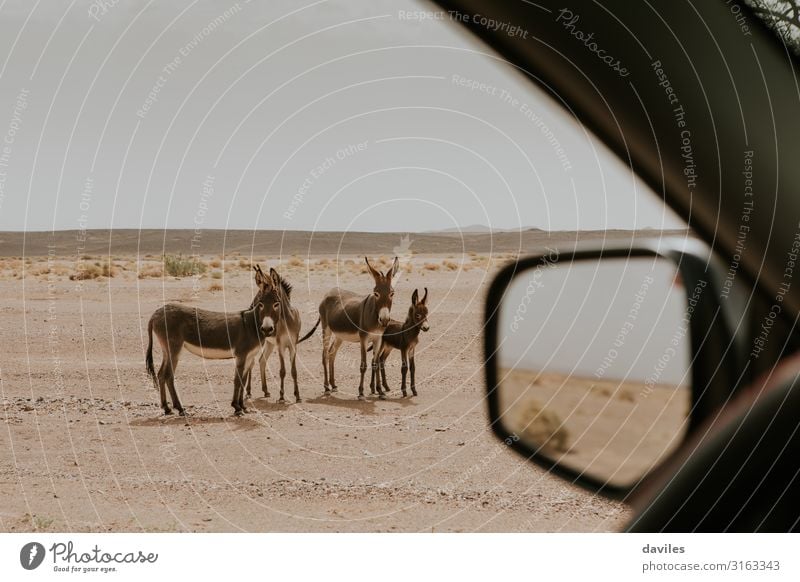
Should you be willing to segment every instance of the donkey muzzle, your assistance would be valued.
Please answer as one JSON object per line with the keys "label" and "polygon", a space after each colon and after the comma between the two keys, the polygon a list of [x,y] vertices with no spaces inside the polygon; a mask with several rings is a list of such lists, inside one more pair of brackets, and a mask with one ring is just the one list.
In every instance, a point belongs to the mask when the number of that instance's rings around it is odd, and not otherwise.
{"label": "donkey muzzle", "polygon": [[275,335],[276,329],[272,318],[266,318],[260,327],[262,331],[266,337],[271,337]]}
{"label": "donkey muzzle", "polygon": [[430,331],[429,330],[430,328],[428,322],[426,321],[424,321],[421,326],[421,330],[424,332]]}
{"label": "donkey muzzle", "polygon": [[388,308],[384,307],[379,310],[378,318],[379,322],[382,327],[387,327],[390,322],[390,312]]}

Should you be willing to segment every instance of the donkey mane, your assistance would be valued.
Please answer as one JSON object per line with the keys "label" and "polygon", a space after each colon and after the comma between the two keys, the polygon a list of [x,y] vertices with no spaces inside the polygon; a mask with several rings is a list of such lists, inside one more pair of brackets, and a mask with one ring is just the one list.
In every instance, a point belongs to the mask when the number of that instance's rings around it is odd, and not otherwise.
{"label": "donkey mane", "polygon": [[282,288],[288,299],[290,300],[293,287],[289,282],[282,278],[278,272],[277,276],[280,284]]}

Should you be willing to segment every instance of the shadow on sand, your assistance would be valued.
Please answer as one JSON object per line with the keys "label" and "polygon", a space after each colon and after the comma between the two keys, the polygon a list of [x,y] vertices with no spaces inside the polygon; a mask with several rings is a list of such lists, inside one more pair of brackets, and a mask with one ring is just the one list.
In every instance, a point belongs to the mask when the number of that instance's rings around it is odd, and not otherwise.
{"label": "shadow on sand", "polygon": [[264,427],[258,420],[246,417],[236,417],[232,415],[225,417],[201,415],[192,415],[191,412],[187,412],[187,416],[182,417],[176,414],[175,415],[136,419],[129,422],[129,426],[146,427],[181,426],[225,424],[231,425],[232,430],[253,430]]}
{"label": "shadow on sand", "polygon": [[328,406],[339,408],[344,408],[360,412],[365,415],[374,415],[378,413],[375,405],[382,404],[397,404],[405,407],[417,405],[412,398],[393,398],[390,396],[385,400],[380,400],[377,396],[367,395],[366,400],[358,400],[354,398],[339,396],[339,392],[333,394],[323,395],[304,401],[310,404]]}

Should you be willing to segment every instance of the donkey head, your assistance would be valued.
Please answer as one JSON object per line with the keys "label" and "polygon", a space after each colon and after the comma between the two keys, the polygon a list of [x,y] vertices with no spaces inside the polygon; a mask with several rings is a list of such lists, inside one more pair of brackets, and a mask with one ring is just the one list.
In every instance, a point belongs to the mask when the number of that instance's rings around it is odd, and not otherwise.
{"label": "donkey head", "polygon": [[260,323],[260,327],[265,336],[268,337],[275,335],[277,324],[281,316],[281,305],[278,291],[279,287],[279,283],[277,279],[277,273],[272,269],[269,276],[264,273],[258,264],[254,266],[256,284],[258,285],[259,291],[255,301],[256,318]]}
{"label": "donkey head", "polygon": [[365,258],[366,263],[375,283],[373,294],[379,323],[382,327],[386,327],[390,321],[390,315],[394,293],[392,285],[392,279],[399,269],[399,263],[396,256],[390,269],[383,273],[373,268],[366,256]]}
{"label": "donkey head", "polygon": [[277,324],[280,317],[281,306],[277,298],[270,293],[261,296],[254,308],[255,314],[255,318],[262,334],[266,337],[271,337],[276,334]]}
{"label": "donkey head", "polygon": [[408,316],[414,326],[419,326],[422,331],[426,333],[429,329],[428,318],[428,309],[427,305],[428,291],[425,287],[425,293],[423,297],[420,301],[417,288],[412,294],[412,304],[409,310]]}

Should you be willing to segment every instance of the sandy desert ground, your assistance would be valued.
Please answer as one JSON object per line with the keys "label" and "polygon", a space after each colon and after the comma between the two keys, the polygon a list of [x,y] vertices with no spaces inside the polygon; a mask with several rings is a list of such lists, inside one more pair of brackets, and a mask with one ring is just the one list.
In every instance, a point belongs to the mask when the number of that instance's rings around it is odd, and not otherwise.
{"label": "sandy desert ground", "polygon": [[536,448],[540,447],[550,457],[578,471],[618,486],[629,486],[658,465],[661,461],[678,447],[686,433],[691,405],[691,394],[688,386],[654,385],[649,387],[639,382],[602,379],[550,372],[545,373],[517,368],[502,371],[503,388],[500,392],[500,409],[509,432],[518,435]]}
{"label": "sandy desert ground", "polygon": [[[481,334],[485,288],[500,265],[517,254],[558,242],[540,233],[494,241],[480,237],[431,236],[359,235],[311,241],[307,234],[259,236],[255,247],[253,233],[206,238],[200,259],[207,269],[200,277],[163,276],[161,254],[186,248],[187,233],[146,235],[94,233],[85,240],[71,232],[53,236],[0,233],[0,393],[0,531],[605,531],[618,529],[629,515],[625,506],[592,496],[538,469],[510,451],[490,434],[485,413]],[[144,367],[147,319],[164,301],[180,301],[213,309],[234,311],[247,307],[254,293],[250,268],[252,259],[277,268],[294,286],[293,302],[302,312],[304,332],[316,321],[316,307],[324,292],[336,285],[367,293],[372,286],[359,255],[388,256],[403,253],[405,269],[397,282],[393,316],[404,317],[414,287],[430,289],[431,331],[423,336],[417,355],[418,398],[399,398],[399,359],[395,351],[386,367],[393,390],[388,401],[357,401],[358,351],[354,344],[343,346],[337,361],[339,395],[323,398],[319,333],[300,346],[298,360],[302,404],[276,404],[276,379],[270,375],[271,400],[254,390],[253,412],[240,419],[231,416],[232,361],[206,361],[185,353],[178,368],[176,384],[189,416],[163,417]],[[281,252],[267,252],[279,239]],[[274,354],[269,371],[278,370]]]}

